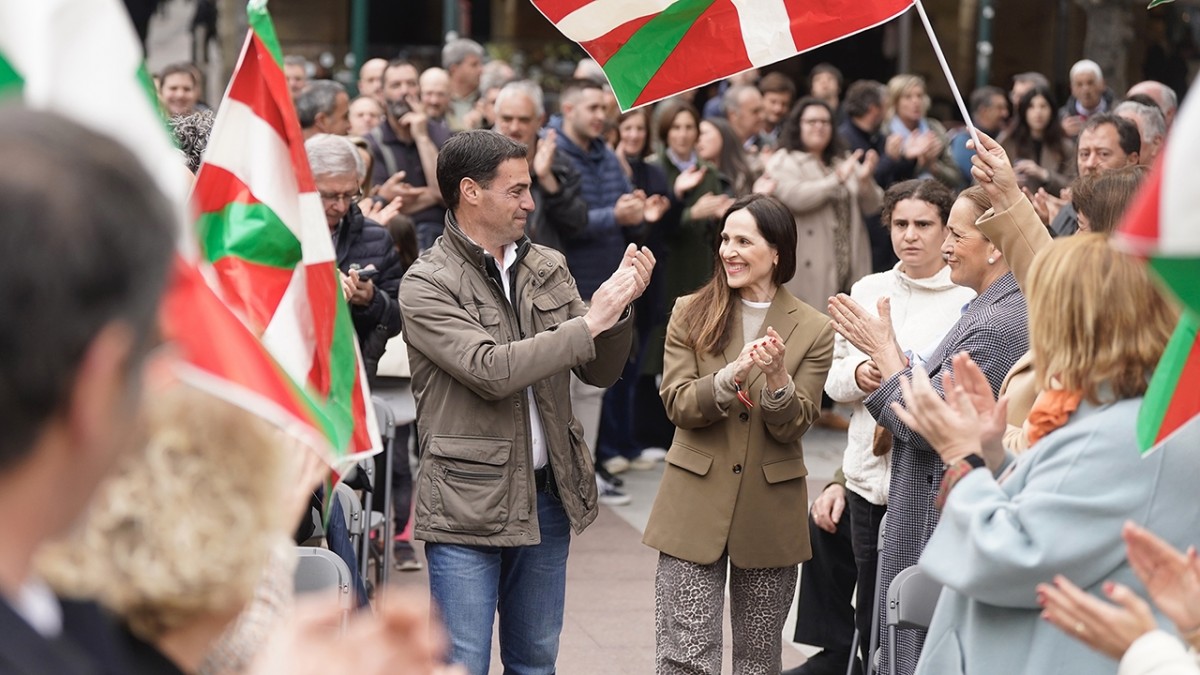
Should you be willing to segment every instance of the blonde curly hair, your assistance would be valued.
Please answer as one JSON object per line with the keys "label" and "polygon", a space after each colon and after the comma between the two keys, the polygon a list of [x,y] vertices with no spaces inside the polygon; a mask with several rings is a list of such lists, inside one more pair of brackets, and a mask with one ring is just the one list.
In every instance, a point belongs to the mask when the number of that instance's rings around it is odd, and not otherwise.
{"label": "blonde curly hair", "polygon": [[202,617],[237,613],[251,598],[271,548],[286,536],[283,451],[266,423],[239,408],[185,385],[174,385],[167,391],[154,393],[145,406],[149,439],[144,448],[127,456],[116,473],[102,486],[82,525],[65,540],[49,547],[39,558],[38,571],[61,595],[93,599],[118,615],[138,637],[150,641]]}

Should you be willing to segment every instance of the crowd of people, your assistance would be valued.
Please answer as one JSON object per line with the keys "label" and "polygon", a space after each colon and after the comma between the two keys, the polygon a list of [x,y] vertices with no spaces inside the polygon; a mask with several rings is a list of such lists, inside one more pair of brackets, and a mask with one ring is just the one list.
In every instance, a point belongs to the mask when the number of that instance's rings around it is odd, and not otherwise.
{"label": "crowd of people", "polygon": [[[307,61],[290,55],[283,63],[369,381],[382,392],[411,377],[418,419],[398,429],[393,481],[395,529],[423,541],[433,603],[446,634],[446,659],[474,675],[488,672],[495,616],[508,672],[554,673],[563,619],[569,541],[596,518],[598,504],[627,505],[621,474],[666,465],[643,540],[660,554],[655,578],[657,673],[719,673],[726,585],[729,591],[735,673],[779,673],[783,627],[801,571],[795,639],[824,649],[790,674],[840,673],[873,659],[898,673],[1088,673],[1149,666],[1165,643],[1179,662],[1191,659],[1158,625],[1200,644],[1200,575],[1190,527],[1200,513],[1187,488],[1200,476],[1195,424],[1143,459],[1133,438],[1139,402],[1179,315],[1139,263],[1114,250],[1107,239],[1163,147],[1179,102],[1167,86],[1143,81],[1118,98],[1089,59],[1070,69],[1071,96],[1061,108],[1042,74],[1018,74],[1010,92],[983,86],[968,98],[978,142],[963,127],[932,118],[926,82],[916,74],[846,84],[834,65],[815,66],[802,88],[781,72],[737,74],[701,103],[692,91],[622,115],[596,64],[586,58],[559,91],[547,92],[469,39],[454,39],[429,68],[402,58],[363,63],[355,95],[335,80],[310,80]],[[140,397],[136,386],[169,256],[169,216],[140,175],[123,154],[61,121],[17,113],[0,128],[0,158],[42,141],[46,175],[79,175],[82,209],[65,202],[45,252],[11,257],[11,278],[68,244],[81,268],[48,306],[71,306],[83,286],[123,293],[78,307],[79,334],[41,325],[7,328],[4,381],[26,398],[5,397],[11,429],[0,474],[7,503],[43,506],[5,558],[0,621],[48,643],[96,619],[81,605],[46,611],[48,593],[97,601],[118,619],[108,631],[128,672],[298,672],[324,663],[321,640],[295,650],[318,611],[292,608],[289,539],[324,497],[315,468],[244,414],[178,382],[155,383],[142,452],[117,460]],[[198,168],[215,113],[199,100],[200,71],[182,63],[157,74],[160,98],[190,170]],[[892,579],[915,564],[944,587],[931,627],[890,636],[873,625]],[[391,631],[387,646],[416,672],[435,672],[443,647],[420,604],[352,624],[348,631]],[[842,471],[810,504],[802,442],[812,424],[846,433]],[[79,664],[116,657],[90,638],[79,652],[35,653],[58,672],[96,672]],[[36,354],[44,333],[63,334],[53,390],[42,391]],[[69,464],[90,468],[62,499],[34,480]],[[134,211],[163,230],[136,243],[120,237],[114,216]],[[21,198],[6,213],[42,204],[39,181],[0,176]],[[422,569],[408,536],[392,545],[399,570]],[[182,538],[215,543],[201,562],[172,547]],[[173,504],[192,476],[230,474]],[[357,570],[354,551],[332,527],[326,541]],[[263,536],[216,548],[234,524]],[[405,348],[408,369],[396,373],[383,356]],[[248,449],[232,467],[221,457],[233,447]],[[12,297],[11,316],[33,310]],[[142,196],[106,207],[116,193]],[[71,528],[70,541],[42,545]]]}

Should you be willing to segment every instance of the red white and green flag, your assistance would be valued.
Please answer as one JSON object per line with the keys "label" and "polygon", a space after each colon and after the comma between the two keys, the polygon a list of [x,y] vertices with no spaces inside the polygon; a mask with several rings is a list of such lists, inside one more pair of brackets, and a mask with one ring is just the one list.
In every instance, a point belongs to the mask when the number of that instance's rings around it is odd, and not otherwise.
{"label": "red white and green flag", "polygon": [[1138,440],[1142,452],[1148,451],[1200,414],[1200,291],[1200,193],[1195,186],[1194,162],[1200,147],[1200,102],[1189,99],[1180,110],[1167,145],[1114,237],[1115,243],[1130,252],[1145,257],[1152,271],[1182,303],[1183,309],[1179,323],[1154,374],[1139,414]]}
{"label": "red white and green flag", "polygon": [[40,0],[30,3],[0,2],[0,98],[19,98],[30,108],[52,111],[117,140],[133,152],[176,208],[180,230],[178,254],[160,317],[161,331],[183,357],[180,373],[186,381],[264,417],[333,459],[346,455],[349,444],[338,445],[339,435],[322,403],[288,375],[214,289],[206,277],[216,278],[210,266],[198,259],[195,236],[184,215],[191,176],[167,134],[153,85],[143,63],[141,46],[121,0]]}
{"label": "red white and green flag", "polygon": [[603,67],[623,112],[757,67],[762,67],[887,22],[907,10],[914,0],[531,0],[564,36],[578,44]]}
{"label": "red white and green flag", "polygon": [[211,266],[220,296],[259,339],[291,382],[291,392],[300,398],[295,410],[327,439],[335,457],[335,470],[382,448],[351,317],[342,296],[332,242],[304,148],[302,134],[283,73],[282,55],[264,0],[251,0],[247,6],[250,28],[230,85],[220,106],[192,194],[201,258]]}

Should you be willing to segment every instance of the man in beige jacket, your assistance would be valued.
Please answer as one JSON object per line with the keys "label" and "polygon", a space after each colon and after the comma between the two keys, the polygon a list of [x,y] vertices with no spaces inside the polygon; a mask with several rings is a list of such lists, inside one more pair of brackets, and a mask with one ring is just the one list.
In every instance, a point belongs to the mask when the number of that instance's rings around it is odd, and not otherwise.
{"label": "man in beige jacket", "polygon": [[632,347],[631,302],[644,291],[654,264],[653,254],[630,245],[614,274],[593,293],[590,307],[582,301],[561,253],[529,242],[525,235],[525,222],[533,206],[526,147],[493,131],[475,130],[451,137],[438,156],[437,179],[448,208],[444,235],[408,272],[399,292],[417,407],[417,426],[422,457],[416,495],[416,537],[425,541],[432,592],[450,634],[452,658],[474,675],[488,672],[493,618],[499,608],[502,657],[506,672],[553,674],[563,616],[566,561],[571,531],[580,532],[596,517],[596,491],[591,456],[570,406],[569,373],[594,386],[610,387],[619,376]]}

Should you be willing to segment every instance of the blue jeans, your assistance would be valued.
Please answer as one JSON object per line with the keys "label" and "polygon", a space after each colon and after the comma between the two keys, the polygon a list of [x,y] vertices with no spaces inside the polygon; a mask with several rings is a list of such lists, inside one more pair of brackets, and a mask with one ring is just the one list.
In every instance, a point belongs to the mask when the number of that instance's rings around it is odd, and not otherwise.
{"label": "blue jeans", "polygon": [[440,611],[450,639],[452,662],[463,664],[471,675],[486,675],[489,669],[493,620],[498,609],[500,616],[499,639],[505,675],[552,675],[555,670],[564,609],[567,558],[570,540],[570,524],[558,498],[543,492],[537,492],[541,543],[535,546],[513,547],[495,547],[429,543],[425,545],[433,601]]}

